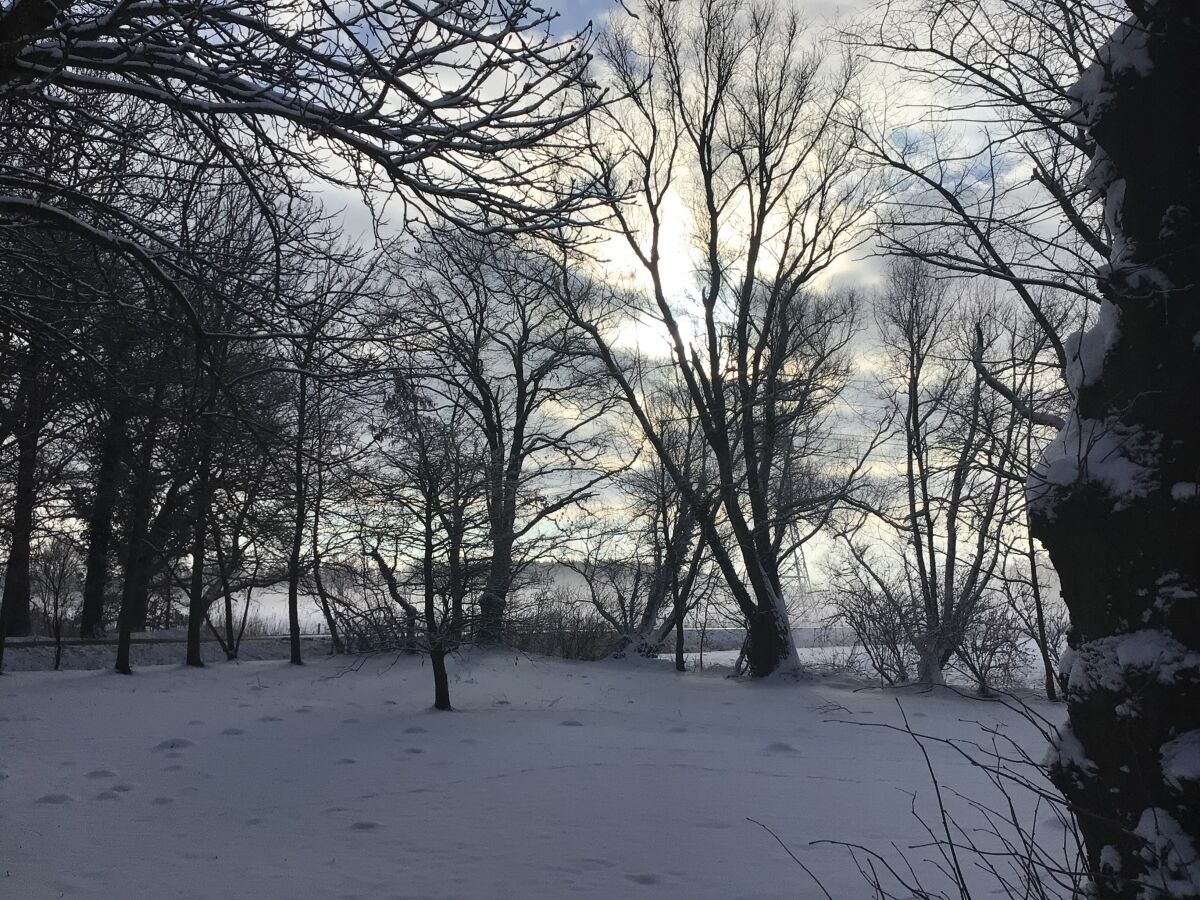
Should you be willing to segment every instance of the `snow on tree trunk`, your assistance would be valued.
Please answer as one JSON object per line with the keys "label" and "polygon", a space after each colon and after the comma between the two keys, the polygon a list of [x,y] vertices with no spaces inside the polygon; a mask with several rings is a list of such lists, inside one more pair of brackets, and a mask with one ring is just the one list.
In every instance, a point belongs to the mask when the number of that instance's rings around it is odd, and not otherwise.
{"label": "snow on tree trunk", "polygon": [[1113,247],[1100,284],[1106,300],[1090,328],[1070,339],[1068,377],[1075,399],[1073,414],[1028,483],[1034,530],[1054,561],[1073,623],[1067,659],[1069,724],[1048,757],[1056,783],[1078,812],[1097,898],[1200,897],[1200,493],[1200,153],[1200,7],[1192,0],[1146,0],[1128,5],[1138,13],[1118,29],[1074,89],[1079,119],[1097,145],[1087,187],[1103,194]]}
{"label": "snow on tree trunk", "polygon": [[781,594],[775,593],[773,605],[760,604],[748,621],[746,658],[751,676],[764,677],[777,674],[795,675],[800,673],[801,667],[797,648],[793,636],[785,601]]}

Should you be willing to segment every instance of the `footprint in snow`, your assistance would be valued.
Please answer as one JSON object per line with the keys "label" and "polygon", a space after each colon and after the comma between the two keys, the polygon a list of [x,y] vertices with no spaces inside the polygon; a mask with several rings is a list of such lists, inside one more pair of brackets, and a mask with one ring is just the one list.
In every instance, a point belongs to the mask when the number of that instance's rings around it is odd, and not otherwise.
{"label": "footprint in snow", "polygon": [[356,760],[352,758],[341,758],[334,763],[337,765],[348,765],[355,764]]}
{"label": "footprint in snow", "polygon": [[245,734],[244,729],[233,727],[224,729],[221,733],[223,735],[235,736]]}
{"label": "footprint in snow", "polygon": [[582,727],[583,723],[579,721],[575,720],[564,720],[559,724],[563,726],[574,727]]}
{"label": "footprint in snow", "polygon": [[415,726],[404,729],[404,734],[421,734],[426,733],[427,730],[422,727],[418,726]]}
{"label": "footprint in snow", "polygon": [[174,802],[173,798],[162,796],[152,799],[152,804],[160,806],[166,806],[171,804]]}
{"label": "footprint in snow", "polygon": [[683,726],[676,726],[669,729],[669,733],[674,733],[679,734],[688,732],[688,728]]}
{"label": "footprint in snow", "polygon": [[93,779],[110,778],[117,776],[114,771],[106,769],[97,769],[86,773],[85,777]]}
{"label": "footprint in snow", "polygon": [[379,823],[367,821],[361,821],[353,823],[350,827],[352,831],[372,831],[381,827]]}
{"label": "footprint in snow", "polygon": [[293,711],[300,714],[312,713],[312,706],[301,706]]}
{"label": "footprint in snow", "polygon": [[172,764],[163,768],[162,771],[167,772],[181,771],[184,767],[179,764]]}
{"label": "footprint in snow", "polygon": [[338,806],[333,806],[324,810],[324,813],[329,814],[334,814],[343,812],[348,811],[346,807]]}
{"label": "footprint in snow", "polygon": [[386,700],[385,702],[384,700],[384,705],[395,706],[397,705],[397,701],[391,700]]}
{"label": "footprint in snow", "polygon": [[413,748],[405,748],[404,753],[412,755],[422,754],[424,751],[420,748]]}
{"label": "footprint in snow", "polygon": [[106,790],[96,795],[95,800],[103,801],[119,799],[120,795],[116,792],[111,790]]}
{"label": "footprint in snow", "polygon": [[188,722],[188,726],[199,726],[205,724],[203,720],[197,719],[193,719]]}
{"label": "footprint in snow", "polygon": [[261,818],[256,817],[246,820],[245,824],[249,826],[254,826],[262,824],[264,820]]}
{"label": "footprint in snow", "polygon": [[72,802],[74,798],[65,793],[51,793],[38,798],[36,802],[40,804],[57,805]]}
{"label": "footprint in snow", "polygon": [[259,718],[259,722],[279,722],[283,721],[281,717],[267,715]]}
{"label": "footprint in snow", "polygon": [[134,790],[134,786],[126,783],[121,783],[113,786],[111,790],[120,793],[126,793]]}
{"label": "footprint in snow", "polygon": [[467,745],[472,745],[480,743],[477,739],[470,738],[460,738],[460,743]]}
{"label": "footprint in snow", "polygon": [[162,751],[177,750],[195,746],[193,742],[184,738],[171,738],[161,742],[152,749],[155,751]]}
{"label": "footprint in snow", "polygon": [[648,886],[658,884],[660,879],[657,875],[651,874],[627,874],[626,878],[635,883]]}
{"label": "footprint in snow", "polygon": [[765,748],[768,752],[789,753],[793,753],[798,752],[794,746],[785,742],[773,742]]}
{"label": "footprint in snow", "polygon": [[0,771],[0,782],[7,780],[9,776],[6,772]]}
{"label": "footprint in snow", "polygon": [[356,718],[347,718],[342,720],[342,724],[357,724],[361,721]]}

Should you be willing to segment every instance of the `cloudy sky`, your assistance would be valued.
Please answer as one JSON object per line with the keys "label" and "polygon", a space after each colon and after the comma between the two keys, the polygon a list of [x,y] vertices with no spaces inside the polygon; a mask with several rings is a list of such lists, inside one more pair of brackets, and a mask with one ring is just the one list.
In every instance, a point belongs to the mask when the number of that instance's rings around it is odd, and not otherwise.
{"label": "cloudy sky", "polygon": [[[611,10],[620,8],[617,0],[549,0],[547,6],[560,12],[562,28],[580,28],[590,20],[598,22]],[[867,0],[795,0],[799,8],[811,16],[815,22],[832,20],[867,6]]]}

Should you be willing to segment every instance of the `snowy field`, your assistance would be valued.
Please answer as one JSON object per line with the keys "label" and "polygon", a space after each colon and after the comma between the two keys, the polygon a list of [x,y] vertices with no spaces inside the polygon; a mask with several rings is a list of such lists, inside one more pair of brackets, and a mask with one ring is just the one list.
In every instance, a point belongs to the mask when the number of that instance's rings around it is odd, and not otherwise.
{"label": "snowy field", "polygon": [[[837,898],[865,898],[870,892],[843,848],[808,845],[819,839],[845,840],[880,849],[925,841],[911,810],[935,812],[925,761],[910,736],[866,725],[899,722],[898,699],[915,728],[941,736],[981,737],[977,723],[1002,726],[1040,756],[1041,736],[1005,707],[955,695],[884,691],[842,677],[770,684],[728,679],[719,671],[678,675],[664,661],[569,662],[478,652],[452,664],[453,713],[430,712],[431,678],[421,659],[315,660],[300,669],[276,661],[213,665],[201,671],[161,665],[124,678],[105,671],[15,673],[0,678],[0,897],[24,900],[59,898],[214,898],[252,900],[416,898],[800,898],[824,895],[777,842],[749,817],[766,824]],[[930,751],[944,789],[984,801],[995,799],[980,772],[939,746]]]}

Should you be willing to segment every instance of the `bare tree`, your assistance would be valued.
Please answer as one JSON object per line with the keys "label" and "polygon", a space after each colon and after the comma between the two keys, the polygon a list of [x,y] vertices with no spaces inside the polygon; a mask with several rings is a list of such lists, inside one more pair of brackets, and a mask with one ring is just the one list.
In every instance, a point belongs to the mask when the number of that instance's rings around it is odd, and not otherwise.
{"label": "bare tree", "polygon": [[[601,178],[619,236],[648,282],[648,303],[635,307],[640,327],[663,336],[717,469],[720,494],[711,502],[694,494],[641,403],[640,390],[611,346],[613,320],[598,319],[596,309],[574,305],[578,326],[591,335],[645,434],[698,515],[705,538],[743,614],[748,632],[750,669],[757,677],[797,665],[779,567],[815,531],[857,477],[857,465],[835,475],[814,461],[823,443],[823,418],[844,382],[855,311],[847,298],[814,295],[808,284],[856,241],[873,192],[873,181],[855,169],[849,133],[842,123],[858,78],[852,65],[832,71],[821,48],[807,37],[797,15],[778,2],[749,5],[720,0],[681,3],[647,0],[605,37],[601,48],[613,83],[625,100],[607,107],[595,121]],[[665,267],[665,235],[680,232],[691,236],[693,280],[673,283]],[[670,210],[682,200],[688,216],[673,222]]]}
{"label": "bare tree", "polygon": [[486,443],[486,494],[491,562],[480,597],[479,641],[492,644],[501,638],[507,597],[520,570],[538,557],[546,556],[561,539],[558,528],[564,513],[586,501],[611,474],[603,456],[610,445],[604,419],[617,403],[610,381],[588,352],[588,346],[563,312],[554,289],[554,268],[544,256],[505,239],[430,233],[411,259],[407,302],[401,313],[415,351],[415,373],[446,417],[469,423]]}
{"label": "bare tree", "polygon": [[[943,670],[955,653],[962,657],[988,616],[996,625],[995,579],[1003,560],[1004,534],[1020,520],[1020,486],[1008,476],[1024,424],[1005,400],[987,388],[980,370],[974,368],[960,338],[974,339],[968,310],[955,316],[953,287],[920,260],[905,260],[891,266],[886,288],[876,303],[876,319],[884,351],[883,394],[902,427],[904,454],[896,491],[874,505],[874,515],[859,514],[841,531],[844,549],[855,565],[840,572],[840,595],[850,599],[847,620],[853,627],[866,612],[856,594],[880,597],[879,614],[896,623],[907,644],[915,650],[919,683],[943,684]],[[906,667],[896,667],[897,674],[907,674]]]}
{"label": "bare tree", "polygon": [[33,556],[32,577],[33,596],[45,630],[55,641],[54,670],[58,670],[61,665],[64,631],[68,623],[75,618],[79,610],[83,570],[81,557],[75,544],[67,536],[55,535],[38,547]]}

